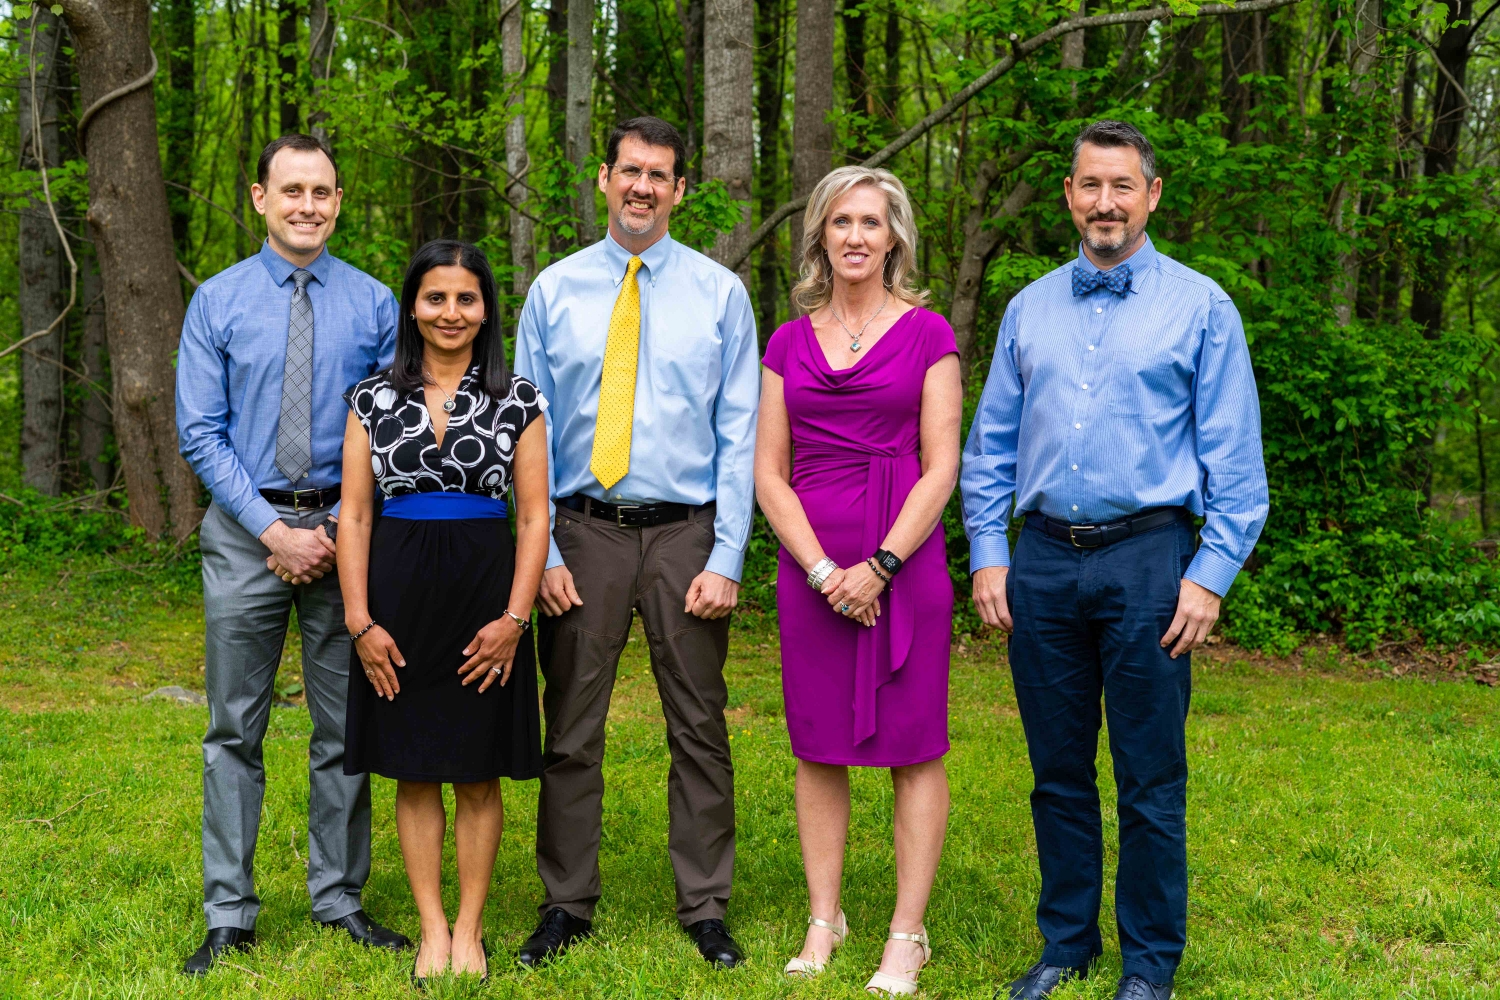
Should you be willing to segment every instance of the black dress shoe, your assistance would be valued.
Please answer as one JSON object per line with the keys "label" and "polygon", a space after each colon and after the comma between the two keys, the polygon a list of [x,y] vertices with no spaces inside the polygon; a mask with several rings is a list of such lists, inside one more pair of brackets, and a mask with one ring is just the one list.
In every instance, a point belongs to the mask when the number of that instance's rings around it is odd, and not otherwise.
{"label": "black dress shoe", "polygon": [[1170,981],[1164,984],[1152,983],[1138,975],[1122,976],[1114,1000],[1170,1000],[1173,993],[1173,985]]}
{"label": "black dress shoe", "polygon": [[389,929],[371,920],[362,909],[331,921],[317,921],[321,926],[344,929],[355,942],[365,946],[396,951],[406,950],[412,947],[411,941],[404,935]]}
{"label": "black dress shoe", "polygon": [[743,962],[743,955],[739,947],[729,933],[723,919],[704,919],[685,926],[685,930],[694,941],[701,955],[718,968],[731,969]]}
{"label": "black dress shoe", "polygon": [[518,961],[525,967],[535,967],[558,956],[577,941],[590,937],[592,933],[591,921],[577,917],[558,907],[553,907],[546,912],[534,932],[521,947],[518,953]]}
{"label": "black dress shoe", "polygon": [[1051,966],[1038,961],[1022,977],[995,993],[996,1000],[1038,1000],[1051,994],[1062,984],[1071,980],[1087,978],[1088,966],[1072,967]]}
{"label": "black dress shoe", "polygon": [[254,946],[256,942],[254,931],[230,927],[209,928],[202,946],[186,961],[183,972],[191,976],[201,976],[206,974],[221,955],[228,951],[245,951]]}

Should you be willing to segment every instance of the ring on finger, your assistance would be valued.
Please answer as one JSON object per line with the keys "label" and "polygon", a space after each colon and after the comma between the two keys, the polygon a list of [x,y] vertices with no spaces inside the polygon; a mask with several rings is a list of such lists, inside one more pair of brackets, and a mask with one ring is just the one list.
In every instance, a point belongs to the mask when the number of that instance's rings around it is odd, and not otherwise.
{"label": "ring on finger", "polygon": [[840,608],[840,612],[845,615],[849,614],[851,610],[851,606],[846,603],[841,603]]}
{"label": "ring on finger", "polygon": [[492,675],[499,675],[502,671],[501,667],[497,666],[489,668],[489,673]]}

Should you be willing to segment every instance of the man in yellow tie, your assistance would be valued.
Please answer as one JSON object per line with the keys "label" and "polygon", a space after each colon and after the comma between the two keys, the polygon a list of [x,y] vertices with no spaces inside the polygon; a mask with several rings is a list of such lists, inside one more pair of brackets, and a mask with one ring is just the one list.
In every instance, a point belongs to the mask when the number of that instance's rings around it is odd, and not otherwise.
{"label": "man in yellow tie", "polygon": [[605,724],[619,657],[636,613],[644,628],[666,720],[670,751],[668,849],[676,878],[678,918],[707,960],[725,968],[739,964],[742,954],[725,927],[734,857],[733,773],[724,711],[728,695],[722,672],[752,514],[754,430],[759,388],[757,336],[749,296],[734,273],[670,238],[667,220],[685,192],[683,141],[671,124],[649,117],[628,120],[613,130],[597,180],[610,213],[607,238],[549,267],[533,282],[518,324],[515,369],[538,385],[547,400],[555,507],[553,544],[538,598],[546,731],[537,834],[537,864],[546,892],[537,929],[519,951],[521,963],[536,966],[588,934],[601,890],[598,856],[601,837]]}

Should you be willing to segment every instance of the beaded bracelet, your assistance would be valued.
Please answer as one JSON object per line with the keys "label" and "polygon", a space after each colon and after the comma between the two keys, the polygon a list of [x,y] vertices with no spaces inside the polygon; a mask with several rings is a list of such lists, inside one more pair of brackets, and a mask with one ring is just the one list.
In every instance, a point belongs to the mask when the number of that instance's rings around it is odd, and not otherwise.
{"label": "beaded bracelet", "polygon": [[368,624],[356,633],[351,634],[350,641],[354,642],[375,627],[377,623],[372,619]]}

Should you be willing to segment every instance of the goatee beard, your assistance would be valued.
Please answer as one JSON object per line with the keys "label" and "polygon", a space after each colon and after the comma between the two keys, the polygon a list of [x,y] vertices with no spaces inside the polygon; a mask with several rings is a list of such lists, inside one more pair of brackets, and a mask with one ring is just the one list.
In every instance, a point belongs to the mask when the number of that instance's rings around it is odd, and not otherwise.
{"label": "goatee beard", "polygon": [[623,209],[617,214],[617,221],[623,230],[635,236],[641,236],[651,231],[655,224],[655,212],[648,220],[636,227],[629,218]]}
{"label": "goatee beard", "polygon": [[[1133,230],[1126,223],[1118,239],[1109,241],[1097,239],[1090,234],[1090,230],[1086,227],[1083,239],[1089,249],[1100,256],[1108,258],[1116,255],[1132,244],[1139,234],[1139,230]],[[1116,221],[1114,220],[1094,220],[1098,221]]]}

